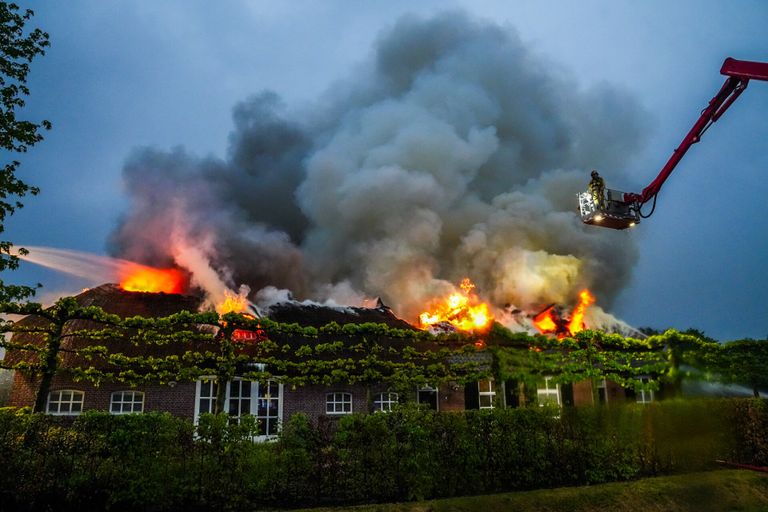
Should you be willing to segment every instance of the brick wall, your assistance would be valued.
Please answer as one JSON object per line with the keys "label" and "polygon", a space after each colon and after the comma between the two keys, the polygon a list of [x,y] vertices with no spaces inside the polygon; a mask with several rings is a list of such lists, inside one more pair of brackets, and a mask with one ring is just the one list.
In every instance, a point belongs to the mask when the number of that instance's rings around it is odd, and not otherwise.
{"label": "brick wall", "polygon": [[[132,388],[123,384],[105,383],[98,387],[82,382],[73,382],[68,376],[58,375],[53,380],[51,391],[66,389],[84,391],[84,410],[109,410],[112,392],[133,390],[145,392],[144,411],[165,411],[180,417],[193,419],[195,406],[195,382],[179,383],[174,386],[164,385],[149,385]],[[352,394],[352,413],[371,413],[376,394],[388,391],[384,386],[343,385],[331,386],[314,385],[298,387],[285,385],[283,389],[283,421],[289,421],[292,415],[300,412],[308,415],[313,422],[331,422],[343,415],[326,413],[326,394],[337,392],[345,392]],[[17,407],[33,406],[39,379],[26,376],[17,370],[14,376],[9,405]],[[454,383],[447,383],[440,386],[438,392],[438,409],[443,412],[462,411],[466,408],[464,386]],[[573,384],[574,406],[589,405],[593,403],[592,385],[589,380]],[[608,403],[626,400],[624,389],[609,380],[607,389]],[[417,394],[415,389],[408,396],[399,398],[414,402]]]}
{"label": "brick wall", "polygon": [[14,407],[32,407],[34,404],[37,388],[37,379],[29,377],[16,370],[15,373],[8,405]]}
{"label": "brick wall", "polygon": [[592,383],[590,380],[581,381],[573,383],[573,402],[574,406],[593,405],[594,401]]}
{"label": "brick wall", "polygon": [[[328,420],[342,416],[338,414],[326,414],[326,395],[335,392],[344,392],[352,394],[352,413],[372,413],[376,394],[387,391],[386,386],[374,386],[368,387],[360,385],[342,385],[334,386],[310,385],[295,388],[284,386],[283,421],[287,422],[293,414],[304,413],[313,421]],[[439,411],[463,411],[465,407],[464,396],[464,387],[454,383],[441,385],[438,393]],[[416,388],[406,397],[399,397],[411,401],[416,401]]]}
{"label": "brick wall", "polygon": [[623,403],[627,401],[627,397],[626,390],[618,384],[612,381],[607,381],[607,387],[606,392],[607,396],[608,404],[615,403]]}
{"label": "brick wall", "polygon": [[342,416],[338,414],[326,414],[326,395],[335,392],[344,392],[352,394],[352,413],[367,413],[372,411],[373,402],[375,394],[387,390],[381,386],[370,388],[370,401],[368,396],[369,390],[366,386],[358,385],[341,385],[333,386],[310,385],[293,388],[289,386],[284,386],[283,421],[287,422],[292,415],[300,412],[308,415],[311,420],[316,421],[320,418],[330,418]]}
{"label": "brick wall", "polygon": [[[180,383],[173,387],[166,385],[149,385],[134,387],[118,383],[104,383],[98,387],[84,382],[75,382],[67,376],[57,374],[52,381],[51,391],[70,389],[84,392],[84,410],[109,410],[112,393],[116,391],[140,391],[145,393],[144,410],[148,412],[153,411],[165,411],[178,416],[192,419],[194,415],[195,395],[195,383]],[[33,406],[39,382],[37,378],[25,376],[20,372],[16,372],[12,389],[9,405],[17,407]]]}

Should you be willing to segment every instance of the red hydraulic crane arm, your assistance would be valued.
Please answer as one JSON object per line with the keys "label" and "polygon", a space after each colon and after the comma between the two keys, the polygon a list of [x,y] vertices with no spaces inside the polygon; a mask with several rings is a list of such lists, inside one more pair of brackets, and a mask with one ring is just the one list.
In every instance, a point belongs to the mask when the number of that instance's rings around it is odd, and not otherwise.
{"label": "red hydraulic crane arm", "polygon": [[768,63],[741,61],[727,57],[721,69],[721,74],[729,76],[719,91],[710,101],[708,105],[702,112],[699,118],[657,176],[640,194],[628,193],[623,197],[625,201],[643,204],[654,198],[677,165],[692,145],[700,141],[701,137],[708,128],[721,117],[724,113],[746,88],[750,79],[768,81]]}

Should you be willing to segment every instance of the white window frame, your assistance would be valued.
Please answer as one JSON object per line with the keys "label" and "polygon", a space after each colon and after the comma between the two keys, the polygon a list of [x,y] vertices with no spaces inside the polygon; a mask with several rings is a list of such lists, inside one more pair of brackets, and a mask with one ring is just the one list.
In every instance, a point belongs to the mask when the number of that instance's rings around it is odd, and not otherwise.
{"label": "white window frame", "polygon": [[352,393],[348,392],[331,392],[326,394],[326,415],[339,415],[352,414],[353,410],[353,400]]}
{"label": "white window frame", "polygon": [[440,407],[439,393],[439,389],[437,387],[428,385],[417,388],[417,393],[416,395],[418,404],[425,403],[430,404],[426,401],[422,402],[421,397],[421,393],[434,393],[435,411],[439,411]]}
{"label": "white window frame", "polygon": [[[652,403],[655,399],[654,390],[636,390],[636,403],[645,404]],[[641,376],[636,379],[645,384],[650,382],[650,376]]]}
{"label": "white window frame", "polygon": [[[132,390],[123,390],[119,391],[111,392],[109,410],[110,414],[119,415],[125,414],[140,413],[144,413],[145,394],[144,392]],[[115,412],[114,407],[115,405],[119,405],[119,410]]]}
{"label": "white window frame", "polygon": [[[541,383],[537,383],[537,401],[539,406],[542,407],[547,403],[555,403],[559,406],[562,406],[561,391],[560,384],[551,382],[553,378],[552,376],[544,376],[544,387],[541,387]],[[551,400],[554,395],[555,401]]]}
{"label": "white window frame", "polygon": [[[478,381],[478,409],[493,409],[496,396],[495,381],[491,378]],[[485,405],[482,403],[485,402]]]}
{"label": "white window frame", "polygon": [[375,395],[374,406],[374,412],[391,412],[394,405],[398,403],[399,396],[398,393],[392,392],[382,392]]}
{"label": "white window frame", "polygon": [[[50,391],[47,398],[46,409],[46,413],[52,415],[78,415],[82,413],[84,408],[84,398],[85,394],[83,391],[71,389],[63,389]],[[79,410],[73,411],[73,407],[79,404]],[[68,394],[68,398],[64,400],[65,394]]]}
{"label": "white window frame", "polygon": [[[264,382],[250,381],[237,377],[227,383],[223,411],[227,412],[234,421],[238,421],[243,415],[252,415],[259,421],[260,427],[264,426],[265,434],[255,436],[254,441],[263,441],[275,438],[282,427],[284,394],[283,384],[272,380]],[[211,412],[214,408],[218,384],[215,377],[207,376],[200,379],[196,382],[194,423],[198,424],[201,411],[201,400],[207,401],[207,407]],[[209,395],[201,396],[203,381],[208,381],[212,384],[208,391],[210,391]],[[237,397],[232,397],[233,382],[238,382],[237,387],[240,391]],[[231,407],[234,402],[239,402],[236,413],[232,414]],[[277,414],[270,414],[274,410],[273,403],[276,403]],[[247,396],[243,396],[242,389],[248,389]]]}
{"label": "white window frame", "polygon": [[[284,399],[283,390],[283,384],[272,380],[268,380],[264,382],[252,381],[252,388],[255,384],[255,389],[252,389],[252,397],[256,397],[252,401],[252,413],[263,427],[266,433],[259,437],[264,440],[275,438],[280,431],[282,425],[283,415],[283,403]],[[276,402],[276,415],[270,414],[272,410],[271,404]],[[276,390],[276,396],[271,393]]]}
{"label": "white window frame", "polygon": [[[239,420],[242,416],[250,414],[252,409],[253,393],[253,387],[249,381],[246,381],[241,378],[236,378],[231,381],[227,382],[226,398],[225,402],[226,406],[224,410],[229,414],[229,416],[239,422]],[[238,395],[234,396],[235,387],[238,391]],[[232,410],[233,407],[237,407],[235,411]]]}
{"label": "white window frame", "polygon": [[[204,376],[196,381],[195,394],[194,424],[198,424],[200,413],[210,413],[214,411],[217,398],[218,388],[218,383],[216,378],[211,376]],[[203,383],[208,383],[209,381],[211,385],[208,391],[210,391],[205,396],[201,396]],[[201,406],[201,401],[206,400],[206,411]]]}

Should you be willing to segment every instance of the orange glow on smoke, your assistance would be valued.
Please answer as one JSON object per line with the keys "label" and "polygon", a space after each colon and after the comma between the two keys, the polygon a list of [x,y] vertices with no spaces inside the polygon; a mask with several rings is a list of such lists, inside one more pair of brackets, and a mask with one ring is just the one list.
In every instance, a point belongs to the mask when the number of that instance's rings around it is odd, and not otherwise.
{"label": "orange glow on smoke", "polygon": [[131,264],[120,271],[120,286],[123,290],[135,292],[166,293],[178,294],[184,292],[186,280],[185,274],[181,271],[177,269],[159,269],[136,264]]}
{"label": "orange glow on smoke", "polygon": [[221,315],[232,312],[239,313],[247,311],[249,304],[246,296],[236,294],[225,289],[225,296],[224,300],[215,306],[216,311]]}
{"label": "orange glow on smoke", "polygon": [[427,311],[420,314],[419,318],[421,327],[426,328],[442,322],[449,323],[458,329],[464,331],[482,331],[489,328],[493,320],[487,304],[481,301],[473,290],[476,286],[466,277],[460,284],[461,292],[450,294],[447,298],[439,300]]}
{"label": "orange glow on smoke", "polygon": [[579,301],[572,314],[571,319],[568,325],[568,329],[572,335],[585,329],[584,322],[584,315],[588,306],[595,302],[595,297],[586,289],[580,292],[579,297]]}
{"label": "orange glow on smoke", "polygon": [[533,322],[534,326],[543,334],[555,334],[558,338],[562,338],[573,335],[585,329],[584,316],[588,306],[594,303],[596,299],[587,289],[580,291],[579,298],[579,302],[575,307],[570,317],[570,321],[566,323],[565,319],[560,316],[559,312],[553,305],[548,308],[534,317]]}

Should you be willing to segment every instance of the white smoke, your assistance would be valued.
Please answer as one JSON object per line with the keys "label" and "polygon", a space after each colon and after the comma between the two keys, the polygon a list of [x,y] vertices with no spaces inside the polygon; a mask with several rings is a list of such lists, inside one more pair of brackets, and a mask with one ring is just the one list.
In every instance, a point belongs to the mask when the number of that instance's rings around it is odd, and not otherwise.
{"label": "white smoke", "polygon": [[[293,113],[271,92],[256,96],[235,107],[235,127],[227,159],[199,159],[178,148],[168,153],[150,149],[138,151],[127,162],[124,174],[133,206],[111,238],[113,253],[154,265],[174,261],[194,271],[196,284],[205,290],[220,283],[249,283],[262,299],[280,289],[290,289],[297,298],[348,304],[378,295],[404,318],[413,320],[429,299],[450,291],[465,276],[477,283],[477,292],[499,307],[507,303],[531,310],[551,302],[571,303],[586,285],[606,307],[628,279],[638,254],[634,243],[620,233],[582,226],[575,212],[575,193],[585,188],[591,168],[606,169],[616,178],[639,148],[645,116],[634,99],[609,85],[582,91],[564,73],[525,46],[511,29],[473,19],[454,11],[428,20],[406,16],[380,36],[369,62],[348,79],[340,81],[310,109]],[[174,203],[181,208],[187,248],[180,253],[168,236]]]}

